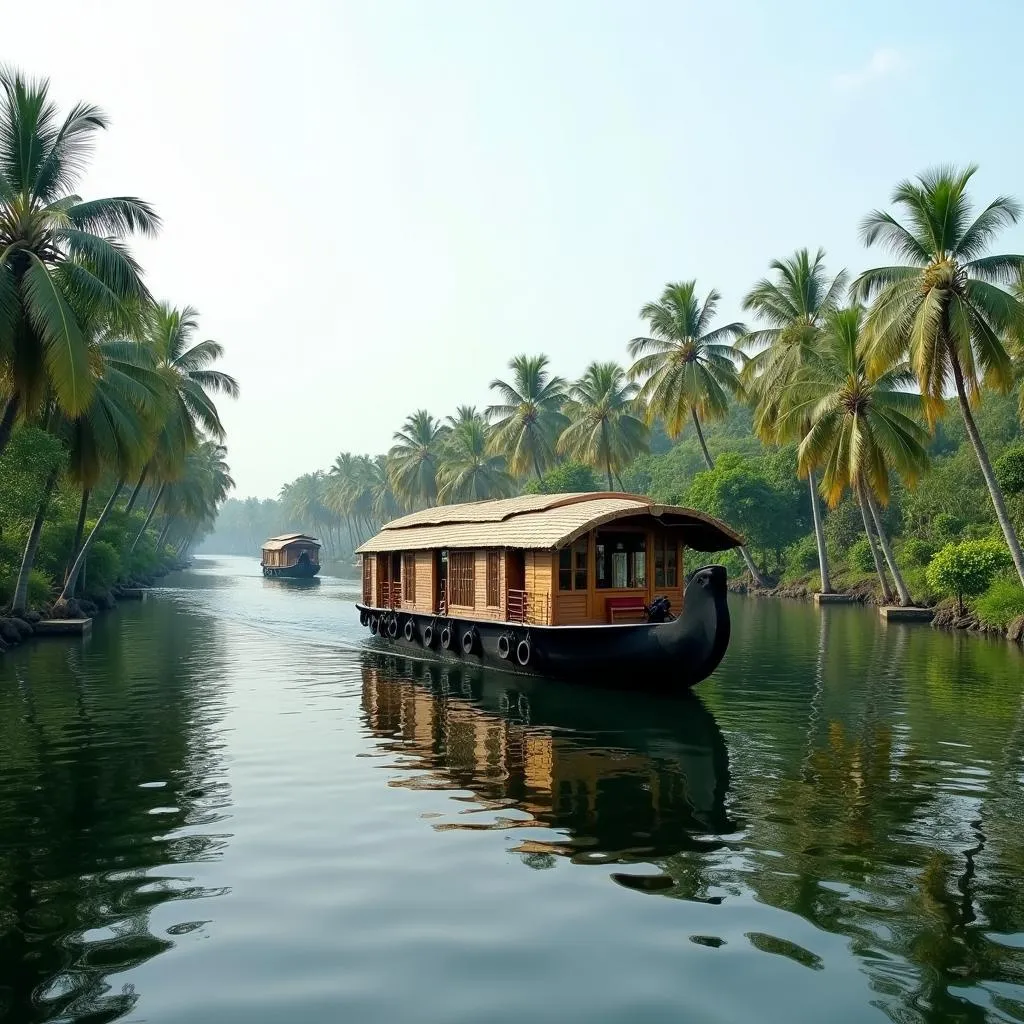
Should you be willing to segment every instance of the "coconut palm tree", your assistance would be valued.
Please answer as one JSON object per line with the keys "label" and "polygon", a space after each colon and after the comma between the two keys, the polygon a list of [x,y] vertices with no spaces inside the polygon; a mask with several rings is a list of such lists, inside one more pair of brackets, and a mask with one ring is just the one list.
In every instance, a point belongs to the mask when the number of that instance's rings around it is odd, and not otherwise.
{"label": "coconut palm tree", "polygon": [[[627,349],[634,361],[629,371],[630,379],[643,381],[636,400],[646,407],[648,422],[660,417],[671,437],[678,437],[688,420],[692,422],[708,469],[715,465],[704,438],[701,421],[720,419],[726,414],[731,396],[742,393],[733,344],[747,331],[740,321],[712,327],[721,295],[715,290],[710,290],[702,302],[697,295],[696,280],[667,284],[659,301],[645,304],[639,315],[650,324],[650,335],[632,338]],[[744,545],[739,551],[754,581],[762,587],[766,582]]]}
{"label": "coconut palm tree", "polygon": [[226,449],[216,441],[204,440],[187,454],[183,473],[164,489],[161,505],[167,516],[157,543],[160,548],[174,527],[181,535],[177,541],[177,555],[182,558],[190,547],[197,532],[215,522],[218,508],[234,485],[225,459]]}
{"label": "coconut palm tree", "polygon": [[492,450],[505,456],[509,471],[516,476],[526,476],[533,470],[538,480],[555,461],[557,440],[567,424],[562,408],[565,398],[566,382],[560,377],[551,375],[548,370],[548,356],[528,356],[524,354],[515,357],[507,364],[514,373],[511,382],[495,378],[489,386],[500,400],[486,409],[486,416],[492,427],[491,438]]}
{"label": "coconut palm tree", "polygon": [[[63,415],[55,402],[50,401],[47,423],[50,430],[63,441],[68,453],[66,471],[70,481],[80,487],[82,493],[78,522],[65,579],[70,573],[81,543],[90,492],[104,473],[112,471],[119,475],[136,471],[145,457],[165,394],[162,379],[155,370],[145,348],[137,342],[109,334],[110,327],[83,315],[84,330],[91,336],[89,360],[95,377],[91,390],[92,399],[83,414],[72,418]],[[49,478],[28,535],[12,603],[14,609],[23,610],[27,600],[29,575],[34,565],[40,537],[57,477],[56,471]]]}
{"label": "coconut palm tree", "polygon": [[[744,299],[744,310],[755,313],[761,325],[738,338],[737,347],[748,356],[741,375],[755,408],[755,429],[762,440],[773,442],[788,440],[780,435],[778,425],[782,420],[778,403],[786,392],[786,388],[820,344],[822,326],[826,317],[841,304],[848,280],[845,270],[830,278],[825,269],[823,248],[812,257],[808,249],[799,249],[788,259],[771,261],[773,276],[759,281]],[[811,469],[807,475],[823,594],[832,592],[823,527],[814,473]],[[807,423],[796,424],[796,440],[805,436]]]}
{"label": "coconut palm tree", "polygon": [[[916,378],[908,363],[900,363],[874,375],[865,358],[862,333],[864,310],[856,306],[833,311],[827,316],[823,332],[824,347],[814,353],[789,386],[790,393],[783,403],[784,415],[791,423],[811,423],[798,449],[799,466],[805,472],[813,468],[822,470],[821,491],[830,506],[835,508],[848,488],[858,497],[869,543],[875,530],[903,605],[913,602],[895,558],[882,523],[878,502],[888,504],[891,473],[895,472],[912,486],[928,468],[927,432],[919,420],[924,411],[924,399],[908,389]],[[885,589],[885,576],[876,556],[876,566]]]}
{"label": "coconut palm tree", "polygon": [[615,362],[592,362],[580,378],[569,389],[565,412],[569,422],[558,441],[557,452],[606,473],[609,491],[614,489],[613,474],[617,474],[637,456],[648,449],[649,429],[638,414],[642,411],[636,402],[639,386],[627,380],[625,371]]}
{"label": "coconut palm tree", "polygon": [[412,506],[426,507],[436,502],[438,494],[438,482],[437,478],[441,449],[447,433],[446,428],[425,410],[420,409],[408,418],[402,428],[393,435],[395,443],[388,454],[388,464],[392,486],[397,494],[407,503]]}
{"label": "coconut palm tree", "polygon": [[30,81],[17,71],[0,70],[0,390],[5,397],[0,426],[0,452],[6,447],[17,415],[39,409],[47,393],[64,416],[75,417],[88,408],[96,378],[89,366],[89,342],[79,316],[84,305],[113,314],[124,302],[135,303],[147,296],[139,267],[121,240],[130,233],[156,234],[160,220],[148,204],[136,198],[120,197],[83,201],[73,190],[85,167],[96,134],[108,126],[106,115],[94,105],[76,103],[63,119],[49,96],[49,81]]}
{"label": "coconut palm tree", "polygon": [[874,211],[865,218],[861,231],[866,245],[881,243],[903,260],[901,264],[867,270],[854,283],[853,292],[859,299],[874,300],[866,325],[870,365],[876,370],[908,358],[926,402],[930,420],[940,414],[946,382],[952,381],[968,436],[982,470],[998,520],[1020,578],[1024,584],[1024,555],[971,409],[981,400],[983,383],[1006,393],[1014,384],[1013,366],[1003,339],[1024,329],[1024,305],[1002,286],[1019,280],[1024,270],[1024,255],[986,255],[998,231],[1019,221],[1021,206],[1006,195],[995,198],[975,218],[966,189],[977,167],[961,168],[941,167],[896,185],[891,201],[902,210],[904,224],[888,211]]}
{"label": "coconut palm tree", "polygon": [[464,502],[509,497],[515,492],[514,480],[507,472],[505,458],[502,454],[494,454],[489,447],[488,424],[474,407],[461,406],[454,417],[448,417],[448,433],[443,445],[437,478],[439,484],[438,499],[444,503]]}
{"label": "coconut palm tree", "polygon": [[146,319],[145,338],[151,349],[156,366],[167,378],[170,400],[157,444],[142,470],[125,510],[132,510],[146,480],[155,478],[158,484],[146,523],[147,527],[161,495],[160,487],[175,479],[182,470],[187,453],[196,448],[204,436],[222,443],[225,432],[212,394],[222,393],[237,399],[239,392],[237,380],[212,365],[223,356],[223,347],[213,340],[195,341],[198,325],[198,313],[191,305],[178,309],[166,303],[159,303],[152,306]]}

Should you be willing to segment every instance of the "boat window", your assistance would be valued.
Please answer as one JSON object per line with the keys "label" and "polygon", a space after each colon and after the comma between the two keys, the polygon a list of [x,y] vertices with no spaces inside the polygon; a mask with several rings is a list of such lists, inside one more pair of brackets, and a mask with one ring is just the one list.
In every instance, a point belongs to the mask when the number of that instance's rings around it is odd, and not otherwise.
{"label": "boat window", "polygon": [[571,547],[564,548],[559,551],[559,591],[565,592],[574,591],[586,591],[588,583],[588,540],[586,536],[576,541]]}
{"label": "boat window", "polygon": [[475,552],[471,551],[450,551],[448,557],[449,601],[450,605],[465,607],[473,607],[475,603],[474,584],[474,574]]}
{"label": "boat window", "polygon": [[598,532],[596,540],[596,586],[601,589],[645,589],[647,584],[646,549],[646,535],[642,533]]}
{"label": "boat window", "polygon": [[414,603],[416,598],[415,567],[416,569],[415,555],[408,553],[402,556],[401,574],[402,590],[402,598],[404,602]]}
{"label": "boat window", "polygon": [[656,537],[654,542],[655,554],[655,587],[676,587],[678,583],[678,546],[674,538],[662,537]]}
{"label": "boat window", "polygon": [[486,569],[486,603],[488,607],[500,607],[499,569],[500,565],[500,552],[496,550],[488,550],[486,556],[487,560]]}

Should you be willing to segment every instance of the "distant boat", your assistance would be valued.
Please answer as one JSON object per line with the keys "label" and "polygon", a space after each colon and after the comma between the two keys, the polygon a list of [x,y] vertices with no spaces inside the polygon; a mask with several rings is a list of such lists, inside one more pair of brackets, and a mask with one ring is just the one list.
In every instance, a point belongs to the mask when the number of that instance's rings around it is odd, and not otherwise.
{"label": "distant boat", "polygon": [[737,547],[743,539],[727,525],[697,510],[657,504],[642,496],[612,492],[536,495],[427,509],[395,520],[356,550],[362,557],[362,600],[356,604],[362,625],[401,651],[419,650],[436,658],[489,664],[533,674],[596,680],[603,677],[628,687],[686,688],[705,678],[717,667],[729,642],[730,629],[725,568],[701,563],[688,577],[684,576],[683,549],[711,552]]}
{"label": "distant boat", "polygon": [[297,579],[308,579],[316,576],[320,569],[319,551],[321,546],[317,539],[300,533],[290,533],[267,539],[262,548],[261,568],[265,577]]}

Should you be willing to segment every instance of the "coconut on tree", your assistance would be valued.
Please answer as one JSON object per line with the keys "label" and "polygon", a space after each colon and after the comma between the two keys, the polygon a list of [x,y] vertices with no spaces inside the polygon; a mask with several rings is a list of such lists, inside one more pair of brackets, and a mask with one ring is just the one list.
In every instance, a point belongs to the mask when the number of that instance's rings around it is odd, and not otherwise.
{"label": "coconut on tree", "polygon": [[818,470],[821,474],[821,493],[833,509],[850,489],[858,500],[868,540],[885,595],[889,588],[874,539],[876,533],[903,606],[913,602],[883,525],[879,504],[888,505],[890,490],[890,474],[895,473],[912,487],[928,468],[928,433],[920,421],[926,401],[910,389],[916,377],[905,361],[874,373],[865,357],[862,333],[864,310],[858,306],[832,311],[824,320],[821,345],[805,363],[788,386],[781,408],[788,427],[808,425],[798,449],[798,463],[802,471]]}
{"label": "coconut on tree", "polygon": [[[755,409],[755,431],[762,440],[776,443],[791,439],[802,440],[809,423],[784,420],[780,407],[788,386],[820,347],[824,320],[842,304],[848,280],[845,270],[831,277],[826,273],[824,250],[818,249],[814,256],[806,249],[799,249],[788,259],[771,261],[772,276],[758,281],[744,299],[744,310],[756,314],[759,325],[742,335],[735,344],[747,357],[740,375]],[[827,594],[832,592],[827,554],[814,470],[810,468],[807,473],[822,589]],[[784,437],[779,425],[789,423],[794,437]]]}
{"label": "coconut on tree", "polygon": [[1024,275],[1024,255],[994,255],[989,250],[1000,230],[1019,221],[1022,207],[1010,197],[998,196],[975,216],[966,190],[977,168],[973,165],[965,168],[940,167],[897,185],[891,198],[902,218],[878,209],[865,218],[861,231],[866,245],[881,244],[899,257],[899,264],[867,270],[852,285],[857,298],[873,301],[866,323],[869,364],[875,371],[907,359],[923,396],[930,421],[942,412],[947,387],[951,385],[1019,578],[1024,585],[1024,555],[973,413],[987,386],[1004,393],[1014,386],[1014,368],[1006,340],[1024,332],[1024,304],[1006,288]]}
{"label": "coconut on tree", "polygon": [[605,473],[609,490],[614,490],[613,473],[616,477],[636,457],[647,450],[649,443],[649,430],[642,418],[642,408],[637,405],[638,386],[627,379],[625,371],[615,362],[592,362],[577,381],[569,388],[564,410],[568,423],[557,443],[558,453]]}
{"label": "coconut on tree", "polygon": [[[724,418],[731,398],[743,392],[736,363],[735,342],[747,332],[740,321],[714,327],[720,295],[712,288],[701,301],[694,280],[667,284],[658,301],[645,304],[639,316],[649,322],[650,335],[632,338],[627,349],[634,361],[629,371],[629,379],[643,381],[636,399],[647,411],[648,423],[660,418],[673,440],[679,436],[687,423],[692,422],[706,465],[713,470],[715,465],[704,438],[702,422]],[[767,583],[746,548],[742,546],[739,551],[755,583],[763,587]]]}
{"label": "coconut on tree", "polygon": [[32,81],[16,71],[0,70],[0,361],[3,410],[0,416],[0,452],[6,447],[17,417],[38,414],[47,398],[62,415],[73,418],[88,410],[96,380],[89,363],[90,342],[82,320],[82,310],[115,315],[125,303],[132,305],[148,298],[140,268],[122,241],[132,233],[155,235],[160,220],[148,204],[132,196],[82,200],[75,192],[97,134],[108,126],[107,116],[97,107],[77,102],[63,118],[50,98],[48,80]]}

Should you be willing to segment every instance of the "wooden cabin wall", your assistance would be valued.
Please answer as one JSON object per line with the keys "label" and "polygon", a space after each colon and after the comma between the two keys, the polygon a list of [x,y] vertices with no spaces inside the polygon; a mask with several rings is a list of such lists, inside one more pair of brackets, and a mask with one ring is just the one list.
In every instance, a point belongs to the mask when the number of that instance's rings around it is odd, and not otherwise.
{"label": "wooden cabin wall", "polygon": [[552,598],[554,590],[557,552],[548,551],[526,551],[525,556],[525,588],[529,596],[529,621],[536,624],[550,624],[552,620]]}
{"label": "wooden cabin wall", "polygon": [[416,552],[415,559],[415,601],[412,610],[428,613],[435,611],[435,582],[434,578],[435,564],[435,557],[433,551]]}

